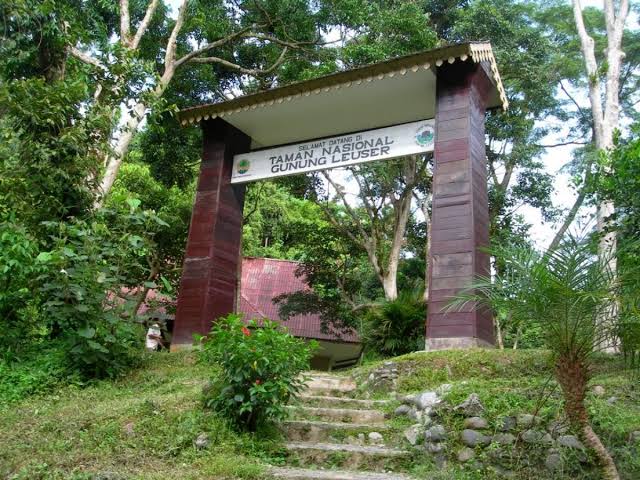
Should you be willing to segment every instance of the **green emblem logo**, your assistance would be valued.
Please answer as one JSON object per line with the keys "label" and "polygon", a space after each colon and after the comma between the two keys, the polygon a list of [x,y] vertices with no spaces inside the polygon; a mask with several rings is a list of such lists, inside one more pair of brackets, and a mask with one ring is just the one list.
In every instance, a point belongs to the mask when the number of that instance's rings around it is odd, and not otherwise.
{"label": "green emblem logo", "polygon": [[240,174],[245,174],[250,168],[251,162],[247,159],[243,159],[238,162],[237,168],[237,172]]}
{"label": "green emblem logo", "polygon": [[423,147],[431,145],[433,142],[435,134],[433,127],[429,125],[422,125],[416,130],[415,140],[418,145]]}

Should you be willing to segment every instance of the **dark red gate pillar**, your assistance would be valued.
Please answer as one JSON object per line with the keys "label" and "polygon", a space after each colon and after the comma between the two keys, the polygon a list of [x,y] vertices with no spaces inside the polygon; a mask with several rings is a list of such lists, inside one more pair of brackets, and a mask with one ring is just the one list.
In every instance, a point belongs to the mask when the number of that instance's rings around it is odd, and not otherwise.
{"label": "dark red gate pillar", "polygon": [[193,344],[193,333],[208,334],[214,320],[235,310],[236,294],[239,281],[239,268],[245,185],[230,185],[234,154],[249,152],[251,139],[226,121],[218,119],[202,121],[203,137],[203,153],[196,195],[193,209],[180,285],[172,343],[172,351]]}
{"label": "dark red gate pillar", "polygon": [[426,350],[480,346],[492,346],[494,342],[492,319],[489,311],[469,304],[460,310],[446,309],[450,299],[473,280],[476,275],[489,275],[489,256],[482,249],[489,244],[489,226],[484,128],[487,99],[492,85],[481,64],[466,60],[442,65],[437,71],[436,131],[434,157],[434,174],[430,261],[429,266],[429,299]]}

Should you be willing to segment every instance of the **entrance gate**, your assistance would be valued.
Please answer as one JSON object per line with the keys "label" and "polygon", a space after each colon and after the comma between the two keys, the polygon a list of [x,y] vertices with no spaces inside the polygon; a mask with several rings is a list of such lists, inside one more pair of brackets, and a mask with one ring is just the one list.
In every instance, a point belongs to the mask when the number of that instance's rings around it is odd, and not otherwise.
{"label": "entrance gate", "polygon": [[431,151],[434,155],[433,197],[429,260],[429,300],[427,320],[427,349],[458,348],[493,345],[493,326],[489,311],[470,305],[455,311],[445,311],[448,300],[472,281],[475,276],[489,274],[489,256],[483,251],[489,241],[489,228],[484,123],[486,109],[508,106],[490,44],[486,43],[464,43],[403,57],[214,104],[182,110],[178,115],[183,125],[199,122],[203,130],[203,156],[188,238],[177,306],[172,349],[191,345],[193,333],[207,334],[213,320],[236,310],[245,182]]}

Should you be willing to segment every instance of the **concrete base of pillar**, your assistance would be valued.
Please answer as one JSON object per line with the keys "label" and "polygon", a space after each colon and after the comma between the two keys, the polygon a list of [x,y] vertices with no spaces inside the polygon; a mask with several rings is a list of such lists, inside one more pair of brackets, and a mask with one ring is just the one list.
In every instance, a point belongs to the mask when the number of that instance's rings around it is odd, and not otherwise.
{"label": "concrete base of pillar", "polygon": [[473,337],[452,337],[448,338],[428,338],[426,342],[425,349],[426,351],[430,351],[454,349],[485,348],[496,348],[493,344],[481,339]]}

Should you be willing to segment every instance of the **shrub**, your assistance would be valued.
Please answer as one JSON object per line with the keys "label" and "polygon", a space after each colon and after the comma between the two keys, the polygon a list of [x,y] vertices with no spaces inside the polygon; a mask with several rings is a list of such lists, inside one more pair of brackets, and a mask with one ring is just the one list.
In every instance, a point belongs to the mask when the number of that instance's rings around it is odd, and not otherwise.
{"label": "shrub", "polygon": [[365,314],[362,324],[361,336],[365,347],[385,356],[395,356],[423,349],[424,345],[426,314],[426,307],[421,294],[417,292],[402,292],[397,299],[372,308]]}
{"label": "shrub", "polygon": [[91,221],[80,220],[47,224],[51,232],[52,250],[38,254],[37,258],[45,272],[39,276],[39,289],[43,300],[43,313],[47,320],[51,338],[65,340],[68,350],[68,359],[74,369],[88,378],[114,377],[119,374],[136,359],[134,351],[142,347],[143,331],[141,324],[132,312],[132,303],[122,298],[122,286],[139,285],[148,274],[148,259],[154,247],[153,235],[164,224],[152,211],[139,211],[139,201],[130,199],[130,214],[117,214],[119,222],[113,222],[114,212],[100,211]]}
{"label": "shrub", "polygon": [[284,418],[286,411],[284,406],[304,388],[304,379],[300,372],[309,368],[309,361],[316,342],[307,343],[290,335],[279,325],[266,319],[261,319],[259,323],[254,320],[245,325],[239,315],[232,314],[215,322],[210,336],[202,338],[203,344],[202,357],[206,360],[215,362],[220,366],[222,371],[215,388],[211,389],[205,396],[205,405],[221,413],[241,429],[252,431],[269,421]]}
{"label": "shrub", "polygon": [[38,252],[38,243],[23,227],[14,223],[0,221],[0,316],[3,326],[2,332],[3,336],[0,348],[0,356],[6,360],[10,360],[19,349],[39,335],[39,327],[34,306],[39,302],[33,291],[36,279],[41,270],[36,260]]}
{"label": "shrub", "polygon": [[65,345],[60,342],[40,342],[27,350],[28,346],[20,352],[19,358],[4,359],[0,358],[0,406],[10,403],[19,401],[30,395],[45,393],[60,384],[73,382],[78,380],[73,373],[68,369],[67,352]]}

